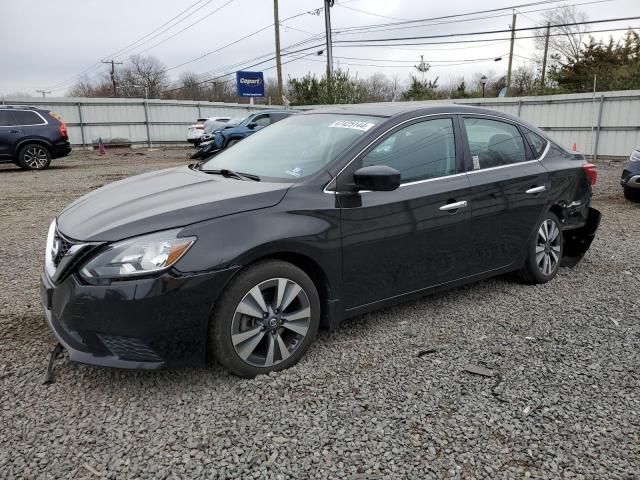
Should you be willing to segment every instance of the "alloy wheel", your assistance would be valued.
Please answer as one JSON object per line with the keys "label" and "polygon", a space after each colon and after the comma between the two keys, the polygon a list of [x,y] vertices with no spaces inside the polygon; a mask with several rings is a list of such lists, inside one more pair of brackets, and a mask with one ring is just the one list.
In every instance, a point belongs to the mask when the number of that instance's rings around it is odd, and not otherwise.
{"label": "alloy wheel", "polygon": [[552,274],[558,266],[560,259],[561,247],[560,243],[561,239],[560,234],[560,229],[554,220],[550,219],[545,219],[539,227],[535,252],[536,256],[536,263],[540,271],[543,275],[548,276]]}
{"label": "alloy wheel", "polygon": [[244,362],[257,367],[272,367],[287,359],[303,342],[309,329],[311,320],[311,309],[309,299],[303,288],[294,281],[284,278],[274,278],[261,282],[245,294],[235,310],[231,328],[232,343],[237,354]]}
{"label": "alloy wheel", "polygon": [[31,146],[27,148],[24,154],[24,163],[29,167],[33,169],[41,169],[45,167],[48,160],[48,156],[46,151],[43,147],[35,146]]}

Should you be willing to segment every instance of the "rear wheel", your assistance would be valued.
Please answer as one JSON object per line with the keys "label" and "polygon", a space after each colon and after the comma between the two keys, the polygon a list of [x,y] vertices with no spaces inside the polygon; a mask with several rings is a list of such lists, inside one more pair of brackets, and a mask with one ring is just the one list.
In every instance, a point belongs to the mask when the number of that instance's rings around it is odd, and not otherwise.
{"label": "rear wheel", "polygon": [[47,148],[39,144],[30,143],[23,146],[20,150],[18,156],[18,166],[24,169],[31,170],[43,170],[49,167],[51,160],[51,154]]}
{"label": "rear wheel", "polygon": [[628,200],[632,201],[633,202],[640,202],[640,189],[636,189],[626,188],[624,190],[624,197]]}
{"label": "rear wheel", "polygon": [[529,247],[528,256],[524,267],[520,270],[519,275],[521,279],[527,283],[534,284],[540,284],[545,283],[554,278],[557,273],[562,260],[563,250],[563,236],[557,216],[551,212],[548,212],[539,223],[533,239]]}
{"label": "rear wheel", "polygon": [[212,315],[210,331],[210,349],[221,364],[236,375],[252,378],[259,374],[285,369],[298,362],[315,338],[318,329],[320,316],[320,302],[314,283],[302,270],[286,262],[270,260],[256,264],[239,273],[221,295]]}

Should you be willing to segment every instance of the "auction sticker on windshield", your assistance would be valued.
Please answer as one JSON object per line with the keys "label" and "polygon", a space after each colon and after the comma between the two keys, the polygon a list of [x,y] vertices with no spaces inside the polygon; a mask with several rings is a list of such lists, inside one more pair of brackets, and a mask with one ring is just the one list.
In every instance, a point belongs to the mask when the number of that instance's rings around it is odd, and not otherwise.
{"label": "auction sticker on windshield", "polygon": [[328,126],[331,128],[345,128],[359,130],[363,131],[367,131],[375,125],[374,123],[366,122],[362,121],[344,120],[335,121]]}

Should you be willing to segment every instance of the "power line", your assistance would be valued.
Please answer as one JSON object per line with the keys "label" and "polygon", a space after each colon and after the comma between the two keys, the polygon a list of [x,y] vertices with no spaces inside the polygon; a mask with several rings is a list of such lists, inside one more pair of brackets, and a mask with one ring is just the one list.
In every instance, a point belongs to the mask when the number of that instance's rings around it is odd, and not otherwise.
{"label": "power line", "polygon": [[[372,33],[378,32],[402,30],[450,24],[454,23],[471,22],[482,20],[512,16],[511,12],[505,14],[491,15],[466,19],[461,19],[449,20],[438,22],[431,22],[420,25],[410,25],[398,27],[372,29],[367,29],[366,32],[360,30],[350,31],[361,27],[346,27],[343,29],[336,29],[335,33],[341,35],[355,35],[363,33]],[[580,3],[566,4],[556,7],[529,10],[522,12],[518,10],[519,13],[533,13],[543,11],[548,11],[566,7],[567,6],[577,6],[611,2],[616,0],[594,0]],[[468,15],[473,15],[476,13],[471,13]]]}
{"label": "power line", "polygon": [[207,18],[221,10],[225,7],[230,4],[236,0],[229,0],[219,7],[201,18],[195,22],[182,29],[170,36],[143,50],[137,53],[140,54],[148,51],[162,44],[194,26],[199,23],[203,21]]}
{"label": "power line", "polygon": [[[481,43],[488,42],[503,42],[510,41],[510,37],[504,38],[472,39],[464,40],[456,40],[429,42],[396,43],[390,46],[377,44],[369,44],[365,43],[359,44],[350,44],[343,48],[362,47],[380,47],[403,46],[445,45],[454,44]],[[605,33],[640,29],[640,27],[625,27],[621,28],[591,30],[587,33]],[[519,40],[540,38],[539,35],[531,35],[529,36],[520,36],[516,38]],[[566,36],[566,33],[551,33],[550,36]],[[535,29],[540,30],[547,27],[535,27]],[[361,40],[365,42],[370,40]],[[506,32],[510,32],[510,30],[506,30]]]}
{"label": "power line", "polygon": [[[540,26],[522,27],[514,29],[507,29],[480,31],[464,33],[452,33],[433,35],[419,36],[370,39],[338,40],[335,43],[344,43],[379,42],[387,42],[411,40],[446,38],[465,36],[472,36],[511,32],[541,30]],[[592,24],[616,22],[640,19],[640,16],[624,17],[610,19],[575,22],[560,24],[551,25],[552,28],[584,25]]]}
{"label": "power line", "polygon": [[350,7],[342,4],[336,4],[336,6],[337,6],[354,11],[362,13],[373,16],[390,19],[395,20],[403,21],[407,21],[407,19],[383,15],[359,9],[354,7]]}
{"label": "power line", "polygon": [[[154,33],[192,8],[196,5],[205,0],[197,0],[196,2],[166,22],[144,36],[115,52],[104,57],[103,58],[113,57],[122,51],[138,43],[150,35]],[[58,90],[67,84],[97,69],[101,65],[101,61],[97,61],[89,67],[74,75],[62,81],[50,86],[54,90]]]}
{"label": "power line", "polygon": [[[131,47],[136,48],[148,42],[187,19],[201,9],[208,5],[213,0],[198,0],[187,8],[176,15],[155,29],[137,40],[114,52],[106,56],[106,58],[111,57],[116,58],[123,55],[125,51],[130,50]],[[203,1],[205,1],[205,3],[189,14],[164,30],[158,33],[144,42],[143,41],[185,13]]]}
{"label": "power line", "polygon": [[[166,69],[165,72],[170,71],[202,59],[206,57],[236,44],[274,26],[274,23],[267,25],[240,38],[213,50],[198,56],[179,64]],[[311,11],[304,11],[279,21],[281,25],[286,21],[305,15],[312,13]],[[285,27],[294,29],[295,30],[299,30],[292,27],[285,25]],[[318,10],[323,10],[323,8],[319,8]],[[307,34],[311,32],[303,32]]]}
{"label": "power line", "polygon": [[463,17],[471,15],[497,12],[502,11],[507,11],[518,8],[525,8],[527,7],[561,2],[563,0],[542,0],[534,2],[530,2],[522,4],[507,6],[499,8],[489,9],[477,11],[433,17],[414,20],[408,20],[404,21],[369,25],[354,27],[350,27],[351,30],[366,30],[371,28],[375,28],[383,26],[402,25],[417,23],[421,23],[436,20],[449,19]]}

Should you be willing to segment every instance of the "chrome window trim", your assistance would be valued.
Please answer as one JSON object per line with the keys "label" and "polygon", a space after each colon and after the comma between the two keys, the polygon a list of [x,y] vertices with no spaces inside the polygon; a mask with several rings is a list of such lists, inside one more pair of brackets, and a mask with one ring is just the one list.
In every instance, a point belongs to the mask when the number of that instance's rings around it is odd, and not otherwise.
{"label": "chrome window trim", "polygon": [[48,125],[49,123],[40,113],[34,110],[24,109],[15,109],[1,108],[0,110],[12,112],[13,111],[23,111],[30,112],[34,113],[42,119],[44,123],[34,124],[18,124],[10,126],[0,126],[0,128],[13,128],[20,127],[39,126]]}
{"label": "chrome window trim", "polygon": [[468,175],[480,173],[502,169],[506,168],[535,163],[539,162],[538,158],[533,160],[529,160],[527,161],[492,167],[466,172]]}
{"label": "chrome window trim", "polygon": [[[443,112],[417,116],[394,125],[379,135],[358,152],[323,188],[323,193],[338,195],[337,190],[326,190],[333,181],[337,182],[337,178],[365,151],[383,137],[391,131],[396,128],[412,121],[437,116],[449,116],[453,115],[464,116],[479,116],[492,118],[509,123],[510,122],[521,126],[530,129],[527,125],[521,122],[496,115],[481,113]],[[550,147],[550,142],[546,137],[542,137],[547,141],[547,146],[542,156],[538,159],[501,166],[468,172],[462,172],[457,174],[405,183],[400,185],[400,187],[444,179],[476,172],[486,171],[529,163],[536,161],[541,161],[546,155]],[[358,193],[367,193],[371,191],[361,191]]]}

